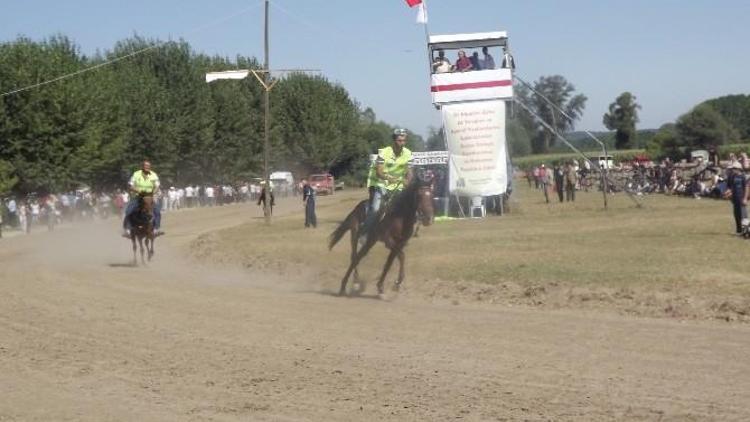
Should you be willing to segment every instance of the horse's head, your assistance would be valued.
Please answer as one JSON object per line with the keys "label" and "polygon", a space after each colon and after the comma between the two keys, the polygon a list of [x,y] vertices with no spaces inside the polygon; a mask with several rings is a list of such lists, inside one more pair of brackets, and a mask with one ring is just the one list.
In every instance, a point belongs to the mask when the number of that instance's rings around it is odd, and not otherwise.
{"label": "horse's head", "polygon": [[142,212],[150,216],[153,215],[153,194],[144,194],[139,194],[139,207]]}
{"label": "horse's head", "polygon": [[416,192],[417,198],[417,214],[423,226],[430,226],[434,220],[434,210],[432,190],[432,183],[421,183]]}

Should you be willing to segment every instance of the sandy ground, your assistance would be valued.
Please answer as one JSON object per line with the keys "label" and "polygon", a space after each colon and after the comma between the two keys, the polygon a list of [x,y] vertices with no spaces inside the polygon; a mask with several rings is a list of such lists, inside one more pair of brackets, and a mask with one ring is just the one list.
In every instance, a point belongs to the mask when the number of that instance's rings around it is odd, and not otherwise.
{"label": "sandy ground", "polygon": [[[345,299],[326,294],[304,276],[281,276],[193,262],[186,249],[202,233],[251,221],[262,222],[255,206],[241,205],[166,214],[165,225],[168,235],[158,239],[156,259],[149,268],[129,268],[130,244],[117,236],[115,221],[0,240],[0,421],[65,420],[105,421],[356,420],[563,420],[750,421],[750,327],[742,324],[638,318],[586,311],[566,311],[467,304],[437,304],[408,297],[391,296],[385,301],[366,297]],[[301,212],[300,203],[285,201],[276,212]]]}

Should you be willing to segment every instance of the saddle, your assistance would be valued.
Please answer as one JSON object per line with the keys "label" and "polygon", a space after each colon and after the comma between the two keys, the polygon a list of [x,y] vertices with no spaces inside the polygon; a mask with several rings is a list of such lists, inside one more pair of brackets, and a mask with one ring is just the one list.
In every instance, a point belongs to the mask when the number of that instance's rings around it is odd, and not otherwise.
{"label": "saddle", "polygon": [[130,215],[130,222],[132,227],[144,227],[153,222],[154,217],[146,213],[139,209],[134,212]]}

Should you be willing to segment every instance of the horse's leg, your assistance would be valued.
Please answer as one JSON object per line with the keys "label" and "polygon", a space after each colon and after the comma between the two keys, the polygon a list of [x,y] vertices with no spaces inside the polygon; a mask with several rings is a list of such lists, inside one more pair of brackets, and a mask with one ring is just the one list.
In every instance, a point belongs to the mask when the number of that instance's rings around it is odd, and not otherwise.
{"label": "horse's leg", "polygon": [[373,238],[368,237],[366,244],[357,252],[353,256],[351,260],[350,265],[342,280],[340,290],[338,294],[342,296],[346,294],[346,287],[348,280],[352,273],[356,268],[358,264],[361,260],[369,251],[373,247],[377,240]]}
{"label": "horse's leg", "polygon": [[135,234],[131,234],[131,238],[133,254],[133,258],[132,262],[133,266],[137,266],[137,248]]}
{"label": "horse's leg", "polygon": [[[351,245],[350,262],[354,262],[357,254],[359,235],[358,221],[353,221],[350,229],[351,237],[350,241]],[[358,266],[354,266],[354,282],[359,284]]]}
{"label": "horse's leg", "polygon": [[147,244],[148,250],[148,259],[150,262],[154,254],[154,250],[155,238],[152,234],[152,236],[149,236]]}
{"label": "horse's leg", "polygon": [[395,285],[395,290],[398,291],[405,277],[405,254],[403,250],[399,250],[397,257],[399,261],[399,274],[398,279]]}
{"label": "horse's leg", "polygon": [[146,264],[144,254],[144,243],[143,245],[144,238],[143,236],[139,236],[138,239],[140,251],[141,261],[141,262],[144,266]]}
{"label": "horse's leg", "polygon": [[381,275],[377,284],[378,294],[383,294],[383,288],[384,280],[394,260],[399,253],[399,249],[393,248],[390,252],[386,261]]}

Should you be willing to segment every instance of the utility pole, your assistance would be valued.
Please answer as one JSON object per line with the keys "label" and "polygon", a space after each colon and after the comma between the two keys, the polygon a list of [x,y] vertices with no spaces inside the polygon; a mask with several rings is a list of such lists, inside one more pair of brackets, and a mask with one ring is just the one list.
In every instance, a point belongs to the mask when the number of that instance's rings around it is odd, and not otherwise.
{"label": "utility pole", "polygon": [[269,0],[265,0],[264,49],[264,75],[262,84],[265,88],[264,101],[264,172],[265,187],[264,214],[266,224],[271,224],[271,188],[269,162],[270,152],[270,91],[272,87],[270,84],[269,49]]}
{"label": "utility pole", "polygon": [[[271,203],[270,158],[271,154],[270,135],[270,92],[279,79],[274,80],[271,76],[270,62],[269,57],[269,16],[270,0],[265,0],[264,25],[264,64],[261,70],[253,69],[216,72],[210,72],[206,74],[206,82],[209,83],[216,80],[227,79],[244,79],[251,73],[260,83],[264,89],[264,161],[263,171],[264,175],[265,187],[264,216],[266,224],[271,224]],[[276,69],[277,72],[320,72],[316,69]]]}

